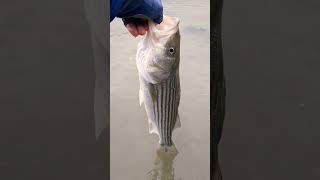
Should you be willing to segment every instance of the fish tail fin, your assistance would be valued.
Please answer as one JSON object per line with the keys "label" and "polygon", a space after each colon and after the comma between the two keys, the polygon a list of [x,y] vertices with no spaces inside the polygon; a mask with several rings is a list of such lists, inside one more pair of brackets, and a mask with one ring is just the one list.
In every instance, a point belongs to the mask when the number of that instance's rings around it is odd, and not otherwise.
{"label": "fish tail fin", "polygon": [[178,151],[174,143],[171,143],[173,144],[169,146],[167,145],[159,145],[157,149],[157,153],[172,153],[176,155],[178,154]]}

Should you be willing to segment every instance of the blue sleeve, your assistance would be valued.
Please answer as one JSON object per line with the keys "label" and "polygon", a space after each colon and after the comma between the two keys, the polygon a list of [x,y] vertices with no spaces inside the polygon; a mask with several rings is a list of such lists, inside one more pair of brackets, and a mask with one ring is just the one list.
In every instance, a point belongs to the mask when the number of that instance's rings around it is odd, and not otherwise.
{"label": "blue sleeve", "polygon": [[110,22],[116,17],[123,18],[127,18],[137,16],[142,16],[146,17],[150,19],[156,23],[160,23],[162,22],[163,12],[163,8],[161,0],[111,0],[111,4],[110,9],[111,11]]}

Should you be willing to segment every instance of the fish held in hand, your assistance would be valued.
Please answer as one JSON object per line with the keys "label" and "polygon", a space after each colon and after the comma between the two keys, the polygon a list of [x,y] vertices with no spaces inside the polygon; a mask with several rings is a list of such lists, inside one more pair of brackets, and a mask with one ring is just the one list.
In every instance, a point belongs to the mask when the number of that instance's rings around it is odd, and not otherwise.
{"label": "fish held in hand", "polygon": [[181,126],[181,125],[178,113],[178,108],[180,100],[180,85],[179,74],[180,52],[180,44],[179,19],[175,17],[164,16],[163,20],[161,24],[156,24],[150,21],[149,24],[149,31],[142,38],[138,45],[136,58],[136,62],[139,74],[140,86],[139,95],[140,105],[144,104],[148,119],[149,128],[149,132],[157,134],[159,137],[159,145],[172,146],[172,131],[176,128]]}

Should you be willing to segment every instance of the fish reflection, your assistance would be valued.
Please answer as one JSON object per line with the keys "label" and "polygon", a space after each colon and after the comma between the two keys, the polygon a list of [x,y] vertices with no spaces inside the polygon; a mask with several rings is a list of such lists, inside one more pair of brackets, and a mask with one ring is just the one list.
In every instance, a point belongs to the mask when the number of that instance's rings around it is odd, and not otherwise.
{"label": "fish reflection", "polygon": [[157,148],[156,153],[156,158],[154,162],[154,168],[149,172],[148,173],[147,180],[174,180],[174,173],[173,162],[178,153],[178,152],[174,144],[171,146],[163,146],[161,145]]}

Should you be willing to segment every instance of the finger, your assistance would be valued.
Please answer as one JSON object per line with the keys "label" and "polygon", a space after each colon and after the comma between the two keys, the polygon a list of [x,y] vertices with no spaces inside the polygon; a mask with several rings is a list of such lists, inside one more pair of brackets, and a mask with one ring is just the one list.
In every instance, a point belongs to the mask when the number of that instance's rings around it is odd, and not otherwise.
{"label": "finger", "polygon": [[148,20],[142,19],[137,19],[135,22],[136,26],[138,27],[142,27],[144,28],[144,32],[142,29],[138,29],[139,35],[142,35],[146,33],[149,29],[148,24]]}
{"label": "finger", "polygon": [[142,25],[140,25],[137,27],[138,31],[139,36],[140,35],[144,35],[146,32],[145,27]]}
{"label": "finger", "polygon": [[129,33],[135,37],[138,36],[138,30],[135,24],[134,23],[130,23],[126,25],[126,27]]}
{"label": "finger", "polygon": [[148,21],[145,21],[144,27],[147,32],[149,29]]}

